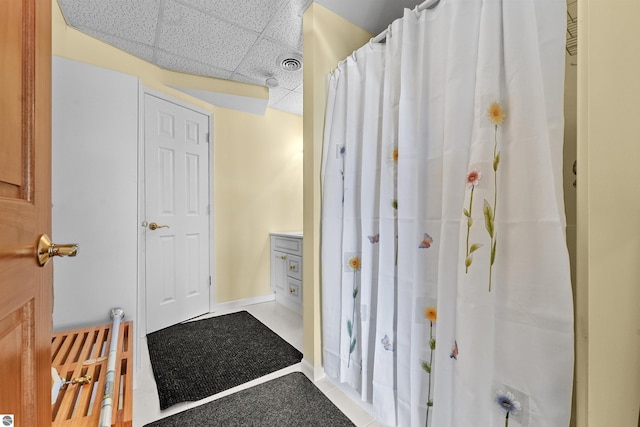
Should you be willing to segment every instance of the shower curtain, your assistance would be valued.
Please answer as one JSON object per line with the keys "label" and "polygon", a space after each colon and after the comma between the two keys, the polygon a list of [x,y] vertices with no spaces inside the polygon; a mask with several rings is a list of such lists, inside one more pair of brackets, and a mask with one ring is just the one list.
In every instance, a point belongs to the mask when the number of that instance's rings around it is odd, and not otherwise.
{"label": "shower curtain", "polygon": [[329,79],[322,172],[322,235],[321,252],[323,363],[326,374],[358,392],[362,400],[370,403],[375,416],[386,425],[447,427],[528,426],[568,426],[570,415],[573,369],[573,313],[568,252],[566,248],[562,172],[564,54],[566,0],[442,0],[432,10],[405,10],[404,17],[391,23],[385,44],[369,43],[341,62]]}

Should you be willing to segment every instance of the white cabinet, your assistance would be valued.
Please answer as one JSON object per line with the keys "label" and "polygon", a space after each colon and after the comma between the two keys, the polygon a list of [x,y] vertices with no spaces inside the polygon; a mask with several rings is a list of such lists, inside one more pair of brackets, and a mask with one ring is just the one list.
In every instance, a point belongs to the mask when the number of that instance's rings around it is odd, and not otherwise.
{"label": "white cabinet", "polygon": [[270,238],[271,240],[271,287],[275,294],[277,302],[286,306],[296,312],[302,313],[302,233],[272,233]]}

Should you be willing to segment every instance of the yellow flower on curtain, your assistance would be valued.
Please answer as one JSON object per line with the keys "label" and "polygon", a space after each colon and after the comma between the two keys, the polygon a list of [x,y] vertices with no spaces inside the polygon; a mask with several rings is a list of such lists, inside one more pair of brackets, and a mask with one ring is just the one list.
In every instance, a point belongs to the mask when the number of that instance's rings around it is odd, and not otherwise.
{"label": "yellow flower on curtain", "polygon": [[433,369],[433,354],[436,347],[436,341],[433,332],[433,325],[437,318],[437,310],[435,306],[430,306],[424,309],[424,317],[430,321],[429,334],[429,339],[428,343],[430,352],[429,357],[429,361],[421,361],[422,369],[428,374],[428,393],[426,407],[426,423],[428,424],[430,409],[433,405],[433,401],[431,395],[432,390],[431,381],[431,376]]}
{"label": "yellow flower on curtain", "polygon": [[502,107],[499,102],[494,102],[490,104],[490,105],[487,111],[489,119],[494,125],[499,126],[503,124],[506,117],[505,111]]}
{"label": "yellow flower on curtain", "polygon": [[398,148],[396,147],[393,148],[391,155],[391,160],[395,163],[399,162],[398,161]]}
{"label": "yellow flower on curtain", "polygon": [[424,314],[425,317],[432,322],[435,322],[437,319],[437,310],[435,307],[431,306],[425,309]]}
{"label": "yellow flower on curtain", "polygon": [[346,325],[350,343],[349,346],[349,350],[347,368],[350,368],[351,355],[355,350],[357,342],[356,333],[356,314],[357,298],[359,294],[359,289],[357,281],[357,274],[363,264],[359,255],[351,255],[345,254],[345,259],[347,260],[347,264],[353,273],[352,293],[353,303],[351,317],[351,319],[348,319]]}
{"label": "yellow flower on curtain", "polygon": [[503,108],[498,101],[491,103],[487,111],[490,120],[494,125],[494,140],[493,159],[494,181],[494,193],[493,204],[491,204],[484,198],[483,211],[485,222],[485,227],[491,239],[490,244],[489,279],[488,290],[491,291],[493,272],[493,266],[495,262],[497,247],[497,233],[495,227],[495,223],[497,206],[498,184],[498,170],[501,159],[500,153],[498,150],[498,127],[503,124],[507,116]]}

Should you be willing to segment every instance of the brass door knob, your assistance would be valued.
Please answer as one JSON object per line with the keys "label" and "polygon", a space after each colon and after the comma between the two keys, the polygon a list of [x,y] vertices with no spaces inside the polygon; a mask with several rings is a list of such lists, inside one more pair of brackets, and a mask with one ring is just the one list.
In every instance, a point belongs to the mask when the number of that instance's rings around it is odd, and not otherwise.
{"label": "brass door knob", "polygon": [[154,222],[151,222],[149,225],[149,229],[151,230],[155,230],[161,228],[171,228],[167,225],[160,225]]}
{"label": "brass door knob", "polygon": [[51,258],[55,256],[66,257],[64,256],[75,257],[78,252],[78,244],[54,244],[46,234],[40,236],[36,252],[36,256],[40,266],[45,266],[49,260]]}

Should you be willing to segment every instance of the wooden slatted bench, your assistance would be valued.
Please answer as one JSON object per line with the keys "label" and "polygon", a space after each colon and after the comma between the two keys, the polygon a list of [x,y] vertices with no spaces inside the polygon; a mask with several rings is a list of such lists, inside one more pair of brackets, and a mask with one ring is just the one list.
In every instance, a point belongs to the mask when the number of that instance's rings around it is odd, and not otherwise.
{"label": "wooden slatted bench", "polygon": [[[52,427],[65,426],[98,426],[104,390],[104,385],[107,369],[107,359],[109,352],[111,324],[97,327],[67,331],[55,334],[52,340],[52,366],[56,368],[60,377],[68,381],[88,376],[92,379],[87,383],[68,384],[62,387],[52,408]],[[113,403],[112,426],[125,427],[132,427],[133,381],[133,328],[132,321],[120,323],[119,331]]]}

